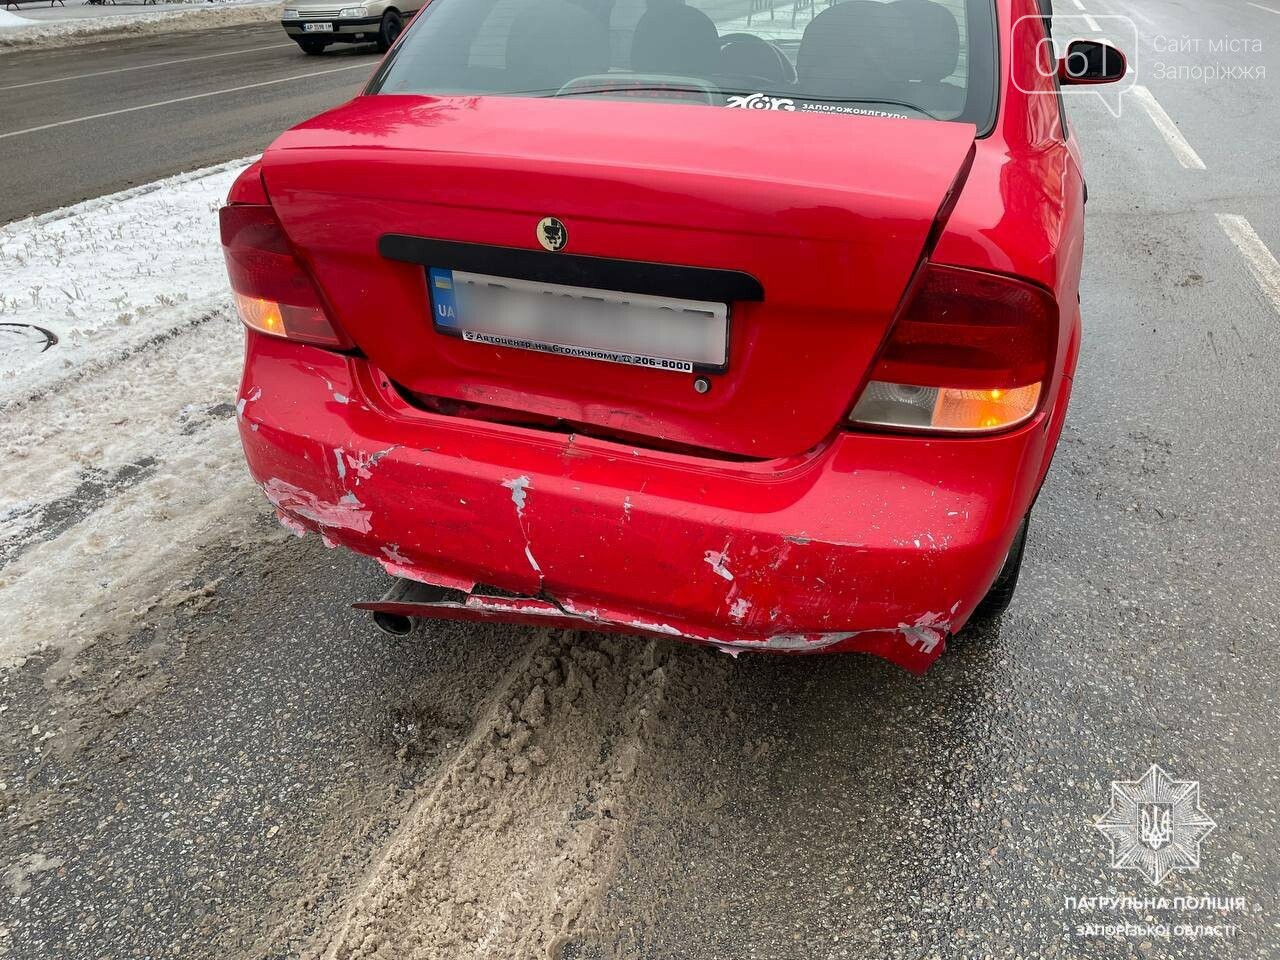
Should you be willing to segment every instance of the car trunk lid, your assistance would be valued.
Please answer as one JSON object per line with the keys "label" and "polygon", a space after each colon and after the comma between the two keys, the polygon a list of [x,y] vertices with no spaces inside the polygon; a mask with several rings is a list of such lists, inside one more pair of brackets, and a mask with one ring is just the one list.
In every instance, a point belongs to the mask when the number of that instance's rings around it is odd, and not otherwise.
{"label": "car trunk lid", "polygon": [[[361,98],[286,132],[263,157],[265,185],[286,231],[316,279],[337,321],[366,355],[413,399],[450,401],[460,413],[475,405],[599,434],[764,459],[799,453],[819,443],[840,422],[871,363],[920,260],[935,219],[974,145],[972,125],[921,120],[722,109],[687,105],[517,98],[378,95]],[[728,324],[726,362],[679,370],[616,363],[447,335],[434,325],[429,269],[459,270],[465,273],[571,287],[589,296],[593,287],[662,296],[676,292],[724,304]],[[542,249],[539,225],[549,216],[563,224],[568,237],[559,253]],[[449,262],[442,250],[476,255],[465,263]]]}

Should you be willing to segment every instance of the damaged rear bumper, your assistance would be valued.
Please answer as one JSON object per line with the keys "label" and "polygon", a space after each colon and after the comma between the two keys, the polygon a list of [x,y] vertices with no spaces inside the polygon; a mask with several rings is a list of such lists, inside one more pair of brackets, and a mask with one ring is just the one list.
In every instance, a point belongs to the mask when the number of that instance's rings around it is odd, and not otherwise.
{"label": "damaged rear bumper", "polygon": [[[679,637],[729,651],[868,651],[920,672],[941,653],[947,636],[960,628],[989,587],[1044,474],[1046,431],[1041,418],[1013,433],[987,439],[937,440],[843,432],[803,457],[747,464],[638,448],[615,442],[436,415],[411,408],[365,361],[249,333],[237,418],[249,466],[284,525],[377,558],[391,575],[459,591],[448,598],[400,611],[410,615],[576,626]],[[478,583],[520,596],[491,596]]]}

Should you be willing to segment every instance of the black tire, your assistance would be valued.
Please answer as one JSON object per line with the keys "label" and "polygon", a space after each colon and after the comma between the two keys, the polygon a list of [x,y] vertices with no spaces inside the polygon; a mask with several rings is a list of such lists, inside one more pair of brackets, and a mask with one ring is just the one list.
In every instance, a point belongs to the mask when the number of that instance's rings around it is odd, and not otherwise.
{"label": "black tire", "polygon": [[961,635],[966,638],[978,631],[994,627],[1011,604],[1018,582],[1024,554],[1029,525],[1030,513],[1023,519],[1003,565],[991,587],[972,615]]}
{"label": "black tire", "polygon": [[306,38],[297,40],[299,46],[305,54],[312,55],[321,55],[328,45],[326,41],[314,38]]}
{"label": "black tire", "polygon": [[394,11],[389,10],[383,15],[376,44],[378,51],[383,54],[390,48],[403,29],[403,21],[400,15]]}

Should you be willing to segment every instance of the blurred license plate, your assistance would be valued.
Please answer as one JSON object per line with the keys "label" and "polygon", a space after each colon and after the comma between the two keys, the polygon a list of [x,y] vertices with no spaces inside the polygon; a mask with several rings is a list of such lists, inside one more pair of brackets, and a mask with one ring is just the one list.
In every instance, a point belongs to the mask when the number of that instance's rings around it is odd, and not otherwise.
{"label": "blurred license plate", "polygon": [[304,32],[333,32],[334,28],[333,24],[328,22],[317,22],[313,23],[304,23],[303,28]]}
{"label": "blurred license plate", "polygon": [[727,304],[582,288],[432,268],[428,270],[435,329],[471,342],[678,372],[691,372],[695,369],[723,369],[727,364],[728,316]]}

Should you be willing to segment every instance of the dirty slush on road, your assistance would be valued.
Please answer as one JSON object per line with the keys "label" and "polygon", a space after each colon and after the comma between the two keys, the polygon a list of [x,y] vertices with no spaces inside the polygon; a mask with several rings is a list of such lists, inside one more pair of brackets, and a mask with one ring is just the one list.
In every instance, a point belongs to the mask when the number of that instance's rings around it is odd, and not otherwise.
{"label": "dirty slush on road", "polygon": [[663,663],[667,644],[539,631],[516,666],[499,681],[490,705],[463,745],[410,812],[319,955],[338,958],[386,956],[557,956],[574,923],[596,904],[599,890],[616,859],[637,762],[654,738],[668,679]]}

